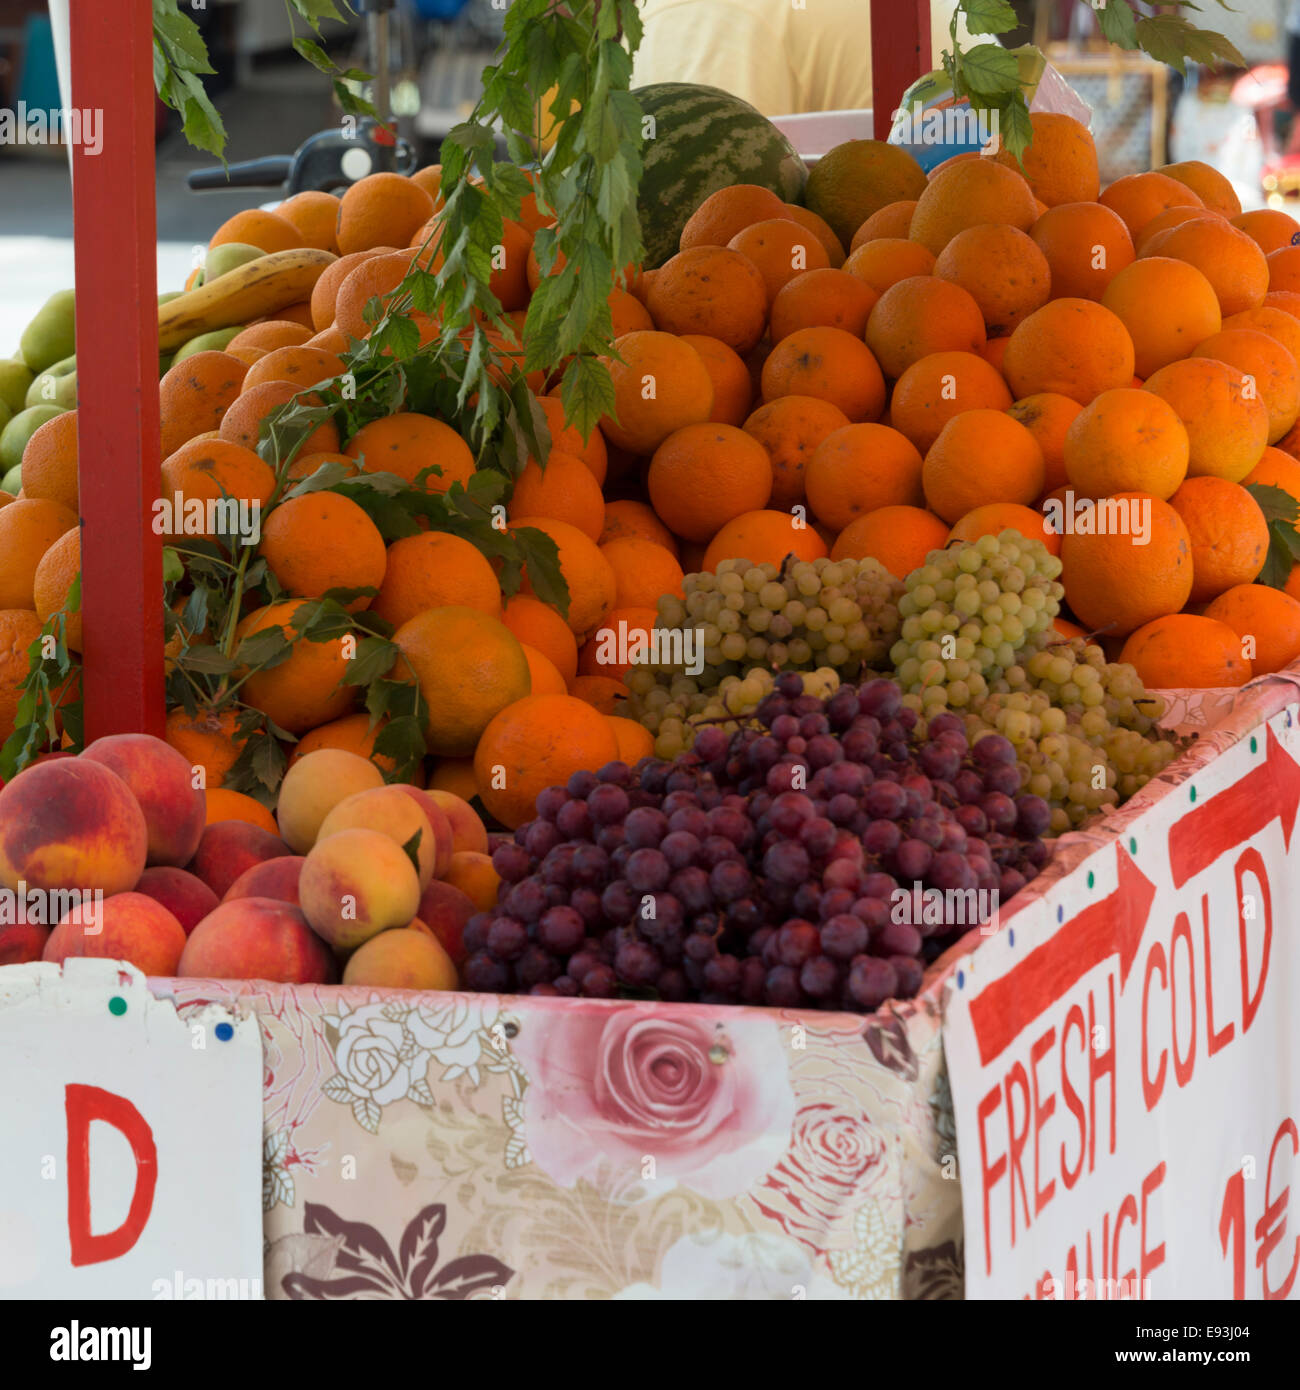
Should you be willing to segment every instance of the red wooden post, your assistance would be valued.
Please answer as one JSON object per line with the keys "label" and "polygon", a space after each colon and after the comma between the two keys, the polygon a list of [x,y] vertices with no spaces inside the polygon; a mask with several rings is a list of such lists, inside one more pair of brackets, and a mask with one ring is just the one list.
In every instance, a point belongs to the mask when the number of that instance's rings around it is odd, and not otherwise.
{"label": "red wooden post", "polygon": [[71,0],[71,107],[96,111],[103,142],[97,155],[78,145],[73,160],[78,388],[79,491],[82,526],[83,680],[86,740],[117,732],[163,733],[162,538],[152,530],[152,504],[160,490],[154,124],[151,0]]}
{"label": "red wooden post", "polygon": [[932,68],[930,0],[871,0],[871,39],[874,135],[879,140],[886,139],[903,93],[919,77]]}

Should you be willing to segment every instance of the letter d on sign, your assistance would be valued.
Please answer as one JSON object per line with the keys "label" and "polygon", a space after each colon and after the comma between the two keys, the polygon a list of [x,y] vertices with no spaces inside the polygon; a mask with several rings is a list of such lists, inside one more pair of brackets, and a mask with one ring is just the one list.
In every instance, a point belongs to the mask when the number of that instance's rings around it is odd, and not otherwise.
{"label": "letter d on sign", "polygon": [[[151,1213],[157,1177],[157,1155],[152,1130],[129,1100],[97,1087],[71,1084],[64,1089],[67,1126],[68,1227],[73,1267],[113,1260],[127,1253],[139,1239]],[[117,1230],[94,1236],[90,1228],[89,1127],[96,1120],[112,1125],[128,1140],[136,1163],[136,1182],[127,1216]]]}

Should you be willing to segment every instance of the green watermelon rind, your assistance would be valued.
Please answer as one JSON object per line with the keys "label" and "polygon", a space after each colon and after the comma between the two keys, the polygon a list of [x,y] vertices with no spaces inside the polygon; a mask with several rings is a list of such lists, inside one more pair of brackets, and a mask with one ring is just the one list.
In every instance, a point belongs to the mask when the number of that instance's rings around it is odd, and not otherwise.
{"label": "green watermelon rind", "polygon": [[684,83],[656,83],[632,91],[645,115],[655,118],[655,137],[643,143],[644,167],[638,201],[647,268],[658,267],[678,251],[681,232],[690,216],[708,196],[724,187],[747,182],[767,188],[786,202],[798,202],[808,175],[807,166],[787,138],[752,105],[718,88]]}

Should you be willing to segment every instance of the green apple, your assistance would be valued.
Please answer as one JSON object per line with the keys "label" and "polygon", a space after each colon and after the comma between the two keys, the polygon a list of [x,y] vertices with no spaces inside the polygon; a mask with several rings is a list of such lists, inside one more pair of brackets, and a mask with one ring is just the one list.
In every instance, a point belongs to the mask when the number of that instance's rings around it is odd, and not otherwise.
{"label": "green apple", "polygon": [[28,408],[45,404],[54,405],[66,410],[75,409],[77,404],[76,359],[75,354],[48,368],[35,378],[28,390],[25,403]]}
{"label": "green apple", "polygon": [[31,436],[40,426],[65,411],[56,406],[43,404],[23,410],[14,416],[0,433],[0,469],[9,470],[21,463],[23,453]]}
{"label": "green apple", "polygon": [[6,426],[11,418],[13,413],[8,405],[2,400],[0,400],[0,432]]}
{"label": "green apple", "polygon": [[5,473],[0,482],[0,489],[15,497],[22,485],[21,472],[21,465],[16,465]]}
{"label": "green apple", "polygon": [[35,374],[74,354],[75,349],[75,314],[73,290],[64,290],[53,294],[27,327],[20,340],[20,348],[23,360]]}
{"label": "green apple", "polygon": [[210,283],[236,268],[267,255],[262,249],[248,244],[238,243],[223,243],[208,252],[201,278],[196,281],[195,289],[202,284]]}
{"label": "green apple", "polygon": [[202,334],[188,341],[179,348],[172,359],[172,366],[197,353],[205,351],[222,351],[243,329],[242,324]]}
{"label": "green apple", "polygon": [[0,399],[13,414],[25,408],[25,395],[35,375],[26,364],[16,360],[0,360]]}

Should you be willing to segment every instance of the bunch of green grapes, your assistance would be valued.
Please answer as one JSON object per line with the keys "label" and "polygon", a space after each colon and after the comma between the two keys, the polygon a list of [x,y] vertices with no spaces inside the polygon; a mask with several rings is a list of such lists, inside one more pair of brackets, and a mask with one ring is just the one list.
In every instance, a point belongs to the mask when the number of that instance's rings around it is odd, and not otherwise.
{"label": "bunch of green grapes", "polygon": [[1100,718],[1104,717],[1106,724],[1148,735],[1167,709],[1162,697],[1147,692],[1133,665],[1107,662],[1101,648],[1082,639],[1058,640],[1027,658],[1023,664],[1025,683],[1047,695],[1050,703],[1064,710],[1072,721],[1088,716],[1087,732],[1104,732]]}
{"label": "bunch of green grapes", "polygon": [[1057,581],[1062,563],[1040,542],[1010,529],[929,554],[926,564],[909,573],[898,607],[902,620],[899,638],[889,652],[903,692],[920,698],[919,708],[927,712],[949,707],[959,711],[976,707],[1018,661],[1050,642],[1064,590]]}
{"label": "bunch of green grapes", "polygon": [[[882,668],[899,629],[900,582],[872,558],[834,562],[824,558],[813,561],[789,561],[782,567],[736,559],[721,562],[717,574],[691,573],[683,581],[684,599],[666,595],[658,604],[657,627],[680,632],[702,645],[699,655],[704,666],[695,677],[702,691],[717,687],[725,677],[740,676],[760,666],[770,670],[832,668],[843,678],[857,678],[863,670]],[[687,664],[680,662],[658,668],[673,674],[683,673]]]}

